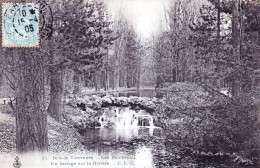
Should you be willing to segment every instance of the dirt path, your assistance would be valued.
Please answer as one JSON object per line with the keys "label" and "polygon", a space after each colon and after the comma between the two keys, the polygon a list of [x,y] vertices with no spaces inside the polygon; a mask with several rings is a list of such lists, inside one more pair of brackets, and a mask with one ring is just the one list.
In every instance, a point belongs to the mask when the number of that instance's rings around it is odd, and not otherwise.
{"label": "dirt path", "polygon": [[0,106],[3,105],[8,104],[8,103],[10,99],[8,98],[0,98]]}
{"label": "dirt path", "polygon": [[4,105],[0,104],[0,123],[12,124],[15,125],[15,118],[13,114],[10,114],[12,113],[8,110],[10,110],[8,106],[9,105]]}
{"label": "dirt path", "polygon": [[[81,151],[85,150],[85,146],[84,146],[80,143],[84,140],[82,138],[77,131],[77,129],[73,128],[73,126],[68,123],[64,123],[64,124],[59,123],[49,116],[48,117],[48,127],[49,149],[49,153],[65,152],[66,153],[73,153],[77,151]],[[8,154],[15,153],[16,149],[15,142],[15,117],[9,106],[10,105],[1,105],[0,103],[0,156],[3,155]],[[70,107],[69,109],[65,109],[64,113],[69,113],[66,111],[70,111],[72,110]]]}
{"label": "dirt path", "polygon": [[7,153],[5,154],[10,153],[8,154],[15,152],[15,119],[14,114],[12,114],[10,107],[7,106],[9,105],[0,105],[0,153],[2,154]]}

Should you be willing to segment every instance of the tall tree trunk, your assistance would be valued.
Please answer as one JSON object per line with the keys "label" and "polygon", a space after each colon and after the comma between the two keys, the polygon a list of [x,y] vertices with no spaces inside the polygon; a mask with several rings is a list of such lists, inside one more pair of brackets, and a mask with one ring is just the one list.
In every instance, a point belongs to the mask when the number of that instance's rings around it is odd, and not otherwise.
{"label": "tall tree trunk", "polygon": [[0,72],[0,88],[2,86],[3,80],[3,76],[1,70]]}
{"label": "tall tree trunk", "polygon": [[122,85],[121,86],[125,88],[127,87],[127,77],[128,73],[125,71],[123,72],[121,78],[122,76]]}
{"label": "tall tree trunk", "polygon": [[78,94],[80,91],[80,76],[79,71],[78,73],[75,69],[74,71],[73,81],[74,85],[73,94]]}
{"label": "tall tree trunk", "polygon": [[[106,70],[100,74],[102,75],[100,76],[104,76],[101,78],[101,82],[103,83],[103,85],[104,90],[107,90],[107,77]],[[101,87],[102,89],[102,86]]]}
{"label": "tall tree trunk", "polygon": [[137,78],[136,83],[138,96],[139,94],[140,88],[141,76],[140,71],[136,72],[138,73],[136,77]]}
{"label": "tall tree trunk", "polygon": [[[218,73],[220,69],[220,66],[218,62],[218,58],[220,49],[219,47],[220,43],[220,30],[221,32],[220,25],[221,25],[220,18],[221,11],[220,10],[220,0],[218,0],[217,5],[217,47],[216,58],[217,56],[216,60],[213,56],[214,61],[213,59],[213,63],[215,63],[216,64],[215,73]],[[221,79],[218,79],[214,80],[213,78],[213,86],[217,86]]]}
{"label": "tall tree trunk", "polygon": [[48,114],[49,114],[58,121],[61,122],[62,120],[62,102],[63,84],[63,73],[62,69],[52,69],[50,73],[50,102],[47,112],[48,110]]}
{"label": "tall tree trunk", "polygon": [[119,86],[120,78],[119,79],[120,74],[119,67],[116,67],[114,78],[114,90],[118,90]]}
{"label": "tall tree trunk", "polygon": [[16,91],[15,89],[16,103],[16,147],[18,152],[25,152],[37,150],[38,151],[47,151],[48,144],[47,121],[47,113],[45,110],[45,103],[44,80],[44,71],[43,58],[39,55],[35,55],[32,49],[32,53],[20,52],[22,49],[14,49],[19,50],[20,54],[16,53],[18,61],[17,60],[18,65],[17,74],[18,78],[16,82]]}
{"label": "tall tree trunk", "polygon": [[[117,40],[116,43],[118,45],[114,45],[116,46],[115,51],[115,59],[116,57],[115,62],[115,67],[113,79],[114,79],[113,82],[114,80],[113,86],[114,84],[114,90],[118,90],[118,89],[120,85],[120,59],[119,48],[120,48]],[[119,39],[121,39],[120,37]]]}
{"label": "tall tree trunk", "polygon": [[259,23],[258,30],[258,44],[260,47],[260,25]]}
{"label": "tall tree trunk", "polygon": [[233,21],[232,30],[233,46],[233,54],[239,61],[240,59],[240,33],[239,18],[239,14],[238,10],[239,6],[239,0],[233,0],[233,4],[232,17]]}
{"label": "tall tree trunk", "polygon": [[220,36],[220,24],[221,26],[220,17],[221,12],[220,9],[220,0],[218,0],[217,7],[217,40],[219,44]]}
{"label": "tall tree trunk", "polygon": [[129,68],[127,68],[126,75],[126,85],[128,89],[129,87],[130,89],[131,85],[130,82],[131,84],[131,79],[130,72]]}
{"label": "tall tree trunk", "polygon": [[[104,77],[105,81],[104,89],[107,90],[109,90],[109,72],[107,64],[108,66],[108,63],[105,65],[103,66],[106,67],[104,71],[105,71]],[[107,62],[109,62],[110,57],[109,59],[109,53],[108,55],[109,52],[107,48],[106,58]]]}
{"label": "tall tree trunk", "polygon": [[[236,64],[240,64],[240,35],[239,18],[239,11],[238,13],[239,5],[239,0],[233,0],[232,19],[232,40],[233,48],[233,60],[236,61]],[[234,78],[233,76],[232,83],[232,95],[235,96],[239,93],[240,87],[240,75],[238,74],[236,74]],[[237,73],[239,73],[238,71]]]}
{"label": "tall tree trunk", "polygon": [[100,91],[100,70],[97,70],[95,73],[94,77],[95,87],[96,91]]}
{"label": "tall tree trunk", "polygon": [[106,70],[106,90],[109,90],[110,84],[110,77],[109,72],[110,71]]}

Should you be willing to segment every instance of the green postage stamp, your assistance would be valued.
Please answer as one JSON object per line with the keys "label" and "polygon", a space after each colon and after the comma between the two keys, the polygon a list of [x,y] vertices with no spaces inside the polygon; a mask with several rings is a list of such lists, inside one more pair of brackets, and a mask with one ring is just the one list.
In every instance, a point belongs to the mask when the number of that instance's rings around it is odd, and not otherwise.
{"label": "green postage stamp", "polygon": [[3,3],[2,6],[2,47],[38,47],[39,45],[39,4],[37,3]]}

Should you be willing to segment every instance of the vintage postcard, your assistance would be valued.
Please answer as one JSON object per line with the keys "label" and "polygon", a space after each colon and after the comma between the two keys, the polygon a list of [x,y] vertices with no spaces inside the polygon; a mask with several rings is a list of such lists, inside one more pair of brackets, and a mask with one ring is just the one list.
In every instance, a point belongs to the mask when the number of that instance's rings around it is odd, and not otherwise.
{"label": "vintage postcard", "polygon": [[0,168],[260,168],[260,35],[260,0],[255,0],[6,0],[0,2],[1,23],[0,74]]}
{"label": "vintage postcard", "polygon": [[33,47],[38,46],[39,42],[39,21],[38,23],[39,17],[39,4],[33,3],[3,3],[2,6],[2,47]]}

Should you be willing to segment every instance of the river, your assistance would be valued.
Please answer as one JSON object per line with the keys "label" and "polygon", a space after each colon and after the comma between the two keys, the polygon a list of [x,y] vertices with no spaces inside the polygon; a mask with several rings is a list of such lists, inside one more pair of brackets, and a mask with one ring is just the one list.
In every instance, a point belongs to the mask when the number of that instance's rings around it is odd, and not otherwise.
{"label": "river", "polygon": [[[199,156],[193,153],[186,147],[181,145],[181,143],[168,138],[168,135],[173,133],[159,127],[155,127],[153,123],[153,116],[144,110],[138,110],[130,109],[130,107],[115,107],[111,108],[103,108],[104,111],[99,120],[100,126],[93,129],[87,129],[81,133],[84,137],[84,141],[83,143],[89,151],[94,152],[104,157],[111,157],[117,159],[117,167],[121,166],[135,168],[143,167],[150,168],[155,167],[186,168],[241,168],[245,166],[235,164],[230,157],[224,156]],[[116,96],[126,96],[159,97],[155,90],[143,90],[140,92],[130,92],[116,93]]]}

